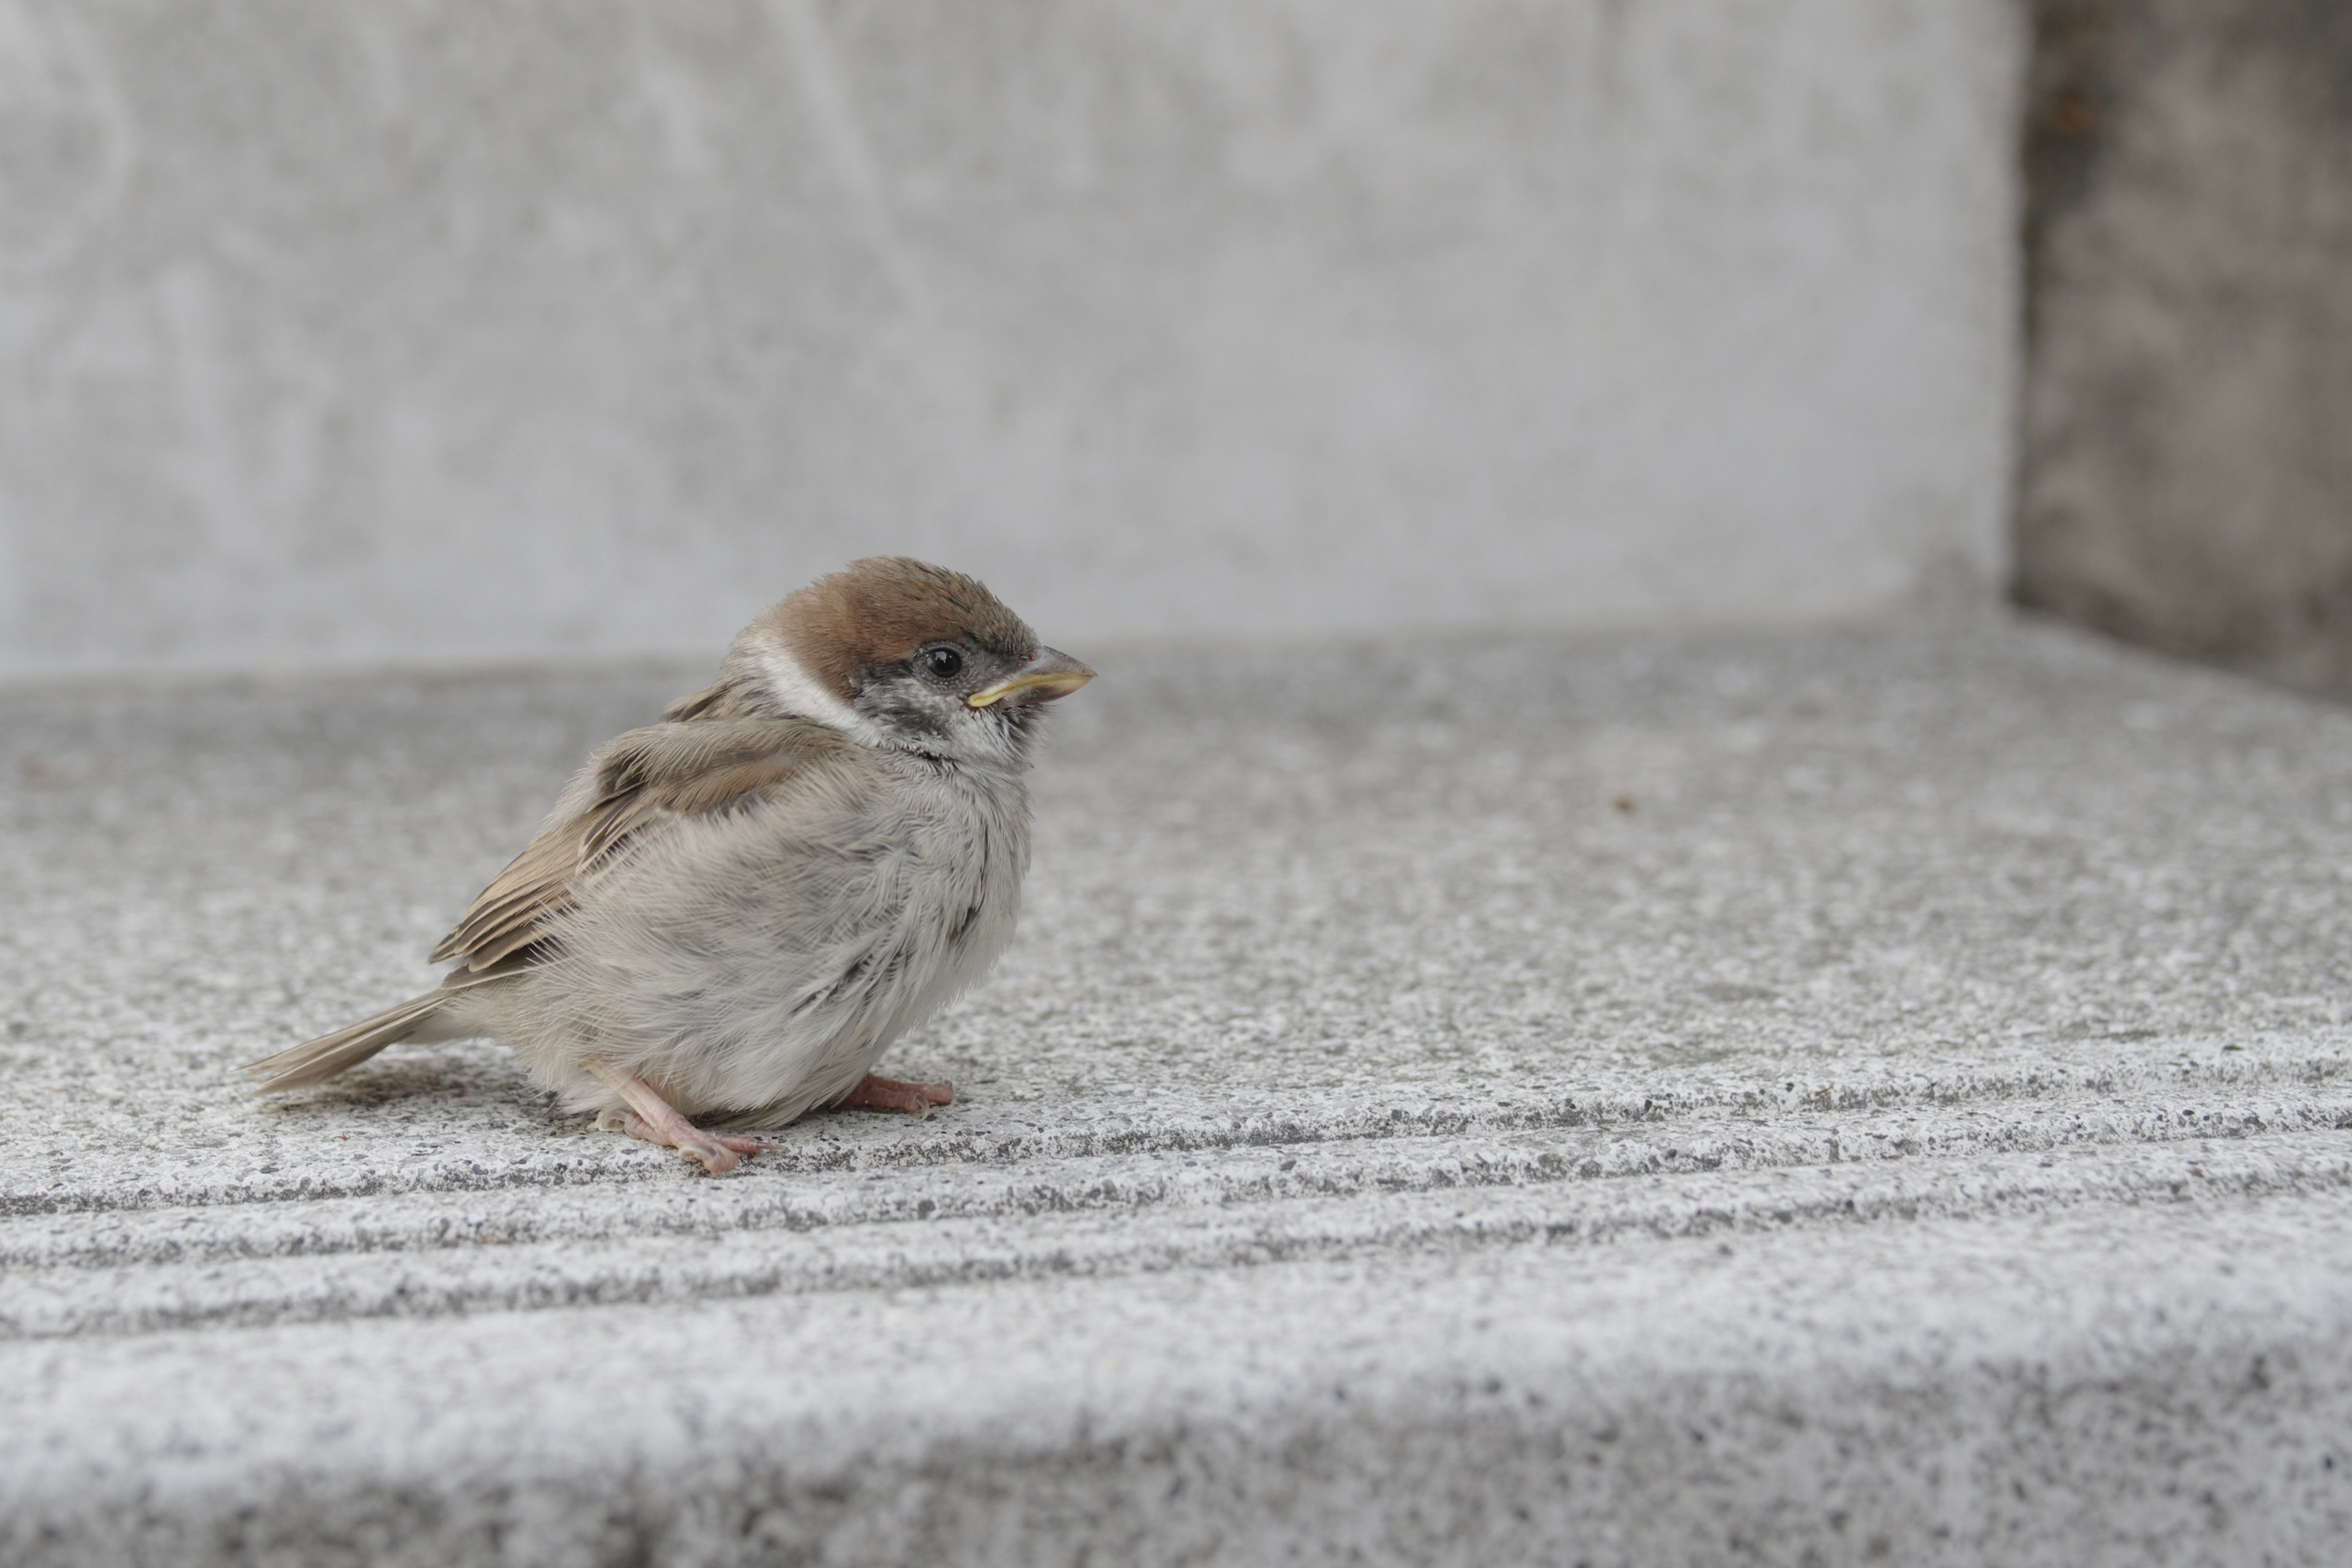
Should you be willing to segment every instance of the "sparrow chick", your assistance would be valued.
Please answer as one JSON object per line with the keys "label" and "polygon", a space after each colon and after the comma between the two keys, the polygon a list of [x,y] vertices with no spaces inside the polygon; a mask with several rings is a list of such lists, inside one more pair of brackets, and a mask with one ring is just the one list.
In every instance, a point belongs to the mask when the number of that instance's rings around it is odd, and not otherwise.
{"label": "sparrow chick", "polygon": [[493,1036],[511,1047],[565,1106],[724,1173],[763,1143],[698,1128],[697,1117],[782,1125],[816,1106],[866,1105],[925,1113],[952,1098],[950,1086],[898,1083],[869,1072],[886,1048],[982,973],[1010,941],[1030,848],[1026,771],[1045,704],[1077,689],[1094,672],[1050,647],[975,579],[907,558],[870,558],[808,585],[755,621],[732,642],[717,683],[670,704],[662,721],[610,741],[574,776],[529,846],[485,889],[430,958],[459,961],[433,992],[249,1066],[266,1092],[317,1084],[394,1043]]}

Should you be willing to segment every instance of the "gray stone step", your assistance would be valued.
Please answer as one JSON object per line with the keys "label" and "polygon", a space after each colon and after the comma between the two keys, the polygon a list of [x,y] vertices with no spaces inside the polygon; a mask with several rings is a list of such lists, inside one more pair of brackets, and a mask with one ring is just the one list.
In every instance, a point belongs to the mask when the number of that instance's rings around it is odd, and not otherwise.
{"label": "gray stone step", "polygon": [[1039,773],[1040,849],[1023,933],[997,976],[884,1064],[960,1085],[938,1116],[814,1115],[724,1182],[556,1111],[489,1043],[399,1048],[317,1091],[256,1100],[231,1068],[429,983],[421,952],[517,842],[576,757],[690,680],[688,672],[0,692],[0,1041],[14,1110],[0,1152],[0,1561],[364,1562],[2324,1563],[2352,1516],[2352,1262],[2351,713],[2018,623],[1953,626],[1106,658]]}

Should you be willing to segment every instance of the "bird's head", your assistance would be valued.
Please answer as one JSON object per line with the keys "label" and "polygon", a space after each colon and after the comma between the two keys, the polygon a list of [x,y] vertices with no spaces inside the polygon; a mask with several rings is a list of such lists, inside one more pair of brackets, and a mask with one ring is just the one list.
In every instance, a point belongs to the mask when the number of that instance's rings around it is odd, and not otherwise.
{"label": "bird's head", "polygon": [[973,577],[905,557],[872,557],[856,562],[797,591],[745,629],[730,652],[730,676],[776,711],[821,721],[859,742],[962,762],[1019,764],[1045,704],[1074,691],[1094,678],[1091,668],[1038,642],[1032,629]]}

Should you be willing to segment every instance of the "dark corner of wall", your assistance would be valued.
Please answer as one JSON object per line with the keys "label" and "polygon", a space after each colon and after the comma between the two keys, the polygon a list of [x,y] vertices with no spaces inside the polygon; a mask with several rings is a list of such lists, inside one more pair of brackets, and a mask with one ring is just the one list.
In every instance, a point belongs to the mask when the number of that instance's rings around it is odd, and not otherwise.
{"label": "dark corner of wall", "polygon": [[2033,53],[2025,107],[2025,368],[2014,544],[2017,601],[2137,643],[2352,698],[2352,6],[2342,0],[2032,0]]}

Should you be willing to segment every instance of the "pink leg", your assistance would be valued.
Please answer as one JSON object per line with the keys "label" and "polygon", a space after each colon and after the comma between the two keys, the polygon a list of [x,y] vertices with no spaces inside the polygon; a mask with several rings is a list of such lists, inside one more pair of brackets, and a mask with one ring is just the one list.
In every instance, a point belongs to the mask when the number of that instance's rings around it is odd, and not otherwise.
{"label": "pink leg", "polygon": [[835,1102],[835,1108],[867,1108],[910,1112],[920,1118],[927,1118],[934,1107],[950,1104],[955,1097],[951,1082],[919,1084],[891,1079],[869,1073],[842,1099]]}
{"label": "pink leg", "polygon": [[770,1146],[758,1139],[712,1132],[697,1128],[638,1076],[592,1066],[592,1071],[622,1096],[631,1109],[621,1117],[622,1129],[632,1136],[655,1144],[672,1147],[699,1163],[709,1174],[725,1174],[740,1163],[739,1155],[759,1152]]}

